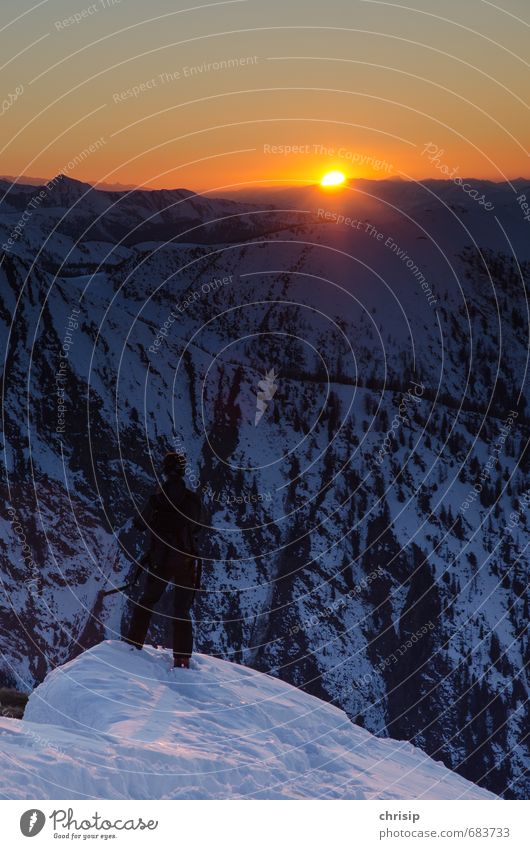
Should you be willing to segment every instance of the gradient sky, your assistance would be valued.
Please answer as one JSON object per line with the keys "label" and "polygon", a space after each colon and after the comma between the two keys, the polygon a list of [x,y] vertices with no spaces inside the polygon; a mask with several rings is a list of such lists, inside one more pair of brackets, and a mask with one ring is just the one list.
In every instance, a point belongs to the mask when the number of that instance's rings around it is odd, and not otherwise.
{"label": "gradient sky", "polygon": [[[444,177],[435,162],[461,175],[500,180],[530,175],[528,155],[530,7],[527,0],[505,0],[496,4],[479,0],[413,0],[389,3],[376,0],[237,0],[199,5],[189,0],[120,0],[45,0],[41,3],[1,0],[3,98],[23,86],[20,96],[2,115],[0,174],[52,177],[61,170],[79,180],[203,190],[254,182],[317,182],[325,171],[339,167],[349,177],[403,176],[418,179]],[[192,73],[184,69],[254,56],[253,64]],[[151,82],[138,96],[115,101],[124,91]],[[438,149],[438,159],[431,162],[423,152],[429,142]],[[285,156],[269,146],[300,146]],[[80,22],[60,23],[66,18],[86,10]],[[75,159],[99,138],[98,149]]]}

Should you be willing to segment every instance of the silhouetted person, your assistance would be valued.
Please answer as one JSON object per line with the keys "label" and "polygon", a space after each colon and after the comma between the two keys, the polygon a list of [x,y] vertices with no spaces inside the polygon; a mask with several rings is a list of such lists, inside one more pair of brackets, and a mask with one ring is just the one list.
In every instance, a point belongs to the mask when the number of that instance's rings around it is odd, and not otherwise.
{"label": "silhouetted person", "polygon": [[187,488],[183,480],[185,458],[182,454],[171,453],[166,455],[163,466],[164,482],[149,499],[145,507],[133,524],[140,529],[150,528],[151,538],[148,560],[149,564],[146,584],[142,597],[135,604],[128,631],[123,639],[139,649],[143,647],[154,607],[169,584],[173,583],[173,644],[174,666],[188,668],[193,648],[193,629],[191,617],[191,609],[200,581],[201,566],[196,547],[196,538],[200,523],[200,503],[198,497]]}

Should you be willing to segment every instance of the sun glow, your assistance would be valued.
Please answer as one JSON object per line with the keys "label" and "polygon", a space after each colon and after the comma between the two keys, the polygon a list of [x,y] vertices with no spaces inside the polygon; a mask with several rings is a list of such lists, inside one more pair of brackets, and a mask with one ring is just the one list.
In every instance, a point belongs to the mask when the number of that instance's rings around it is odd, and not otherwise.
{"label": "sun glow", "polygon": [[344,174],[339,171],[335,170],[327,173],[322,177],[321,182],[321,186],[326,187],[340,186],[346,179]]}

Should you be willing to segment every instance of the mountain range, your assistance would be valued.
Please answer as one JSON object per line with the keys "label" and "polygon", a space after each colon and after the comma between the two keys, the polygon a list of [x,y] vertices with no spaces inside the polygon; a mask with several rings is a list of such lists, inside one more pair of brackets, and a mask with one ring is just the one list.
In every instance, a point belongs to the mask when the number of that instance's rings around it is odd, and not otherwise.
{"label": "mountain range", "polygon": [[[186,447],[186,482],[201,495],[205,518],[201,540],[205,579],[195,607],[197,651],[264,671],[343,710],[352,723],[379,737],[406,740],[452,770],[500,797],[529,798],[528,665],[530,658],[527,529],[530,416],[527,409],[529,232],[520,201],[529,183],[473,183],[494,208],[488,211],[453,181],[356,181],[332,193],[313,186],[219,198],[184,191],[101,191],[61,175],[43,187],[0,181],[0,332],[3,344],[3,504],[1,511],[0,685],[30,692],[53,669],[103,641],[118,639],[131,608],[127,593],[101,594],[126,580],[147,542],[131,523],[156,482],[164,452]],[[152,645],[168,645],[169,609],[166,598],[148,636]],[[275,382],[257,423],[257,397],[262,381]]]}

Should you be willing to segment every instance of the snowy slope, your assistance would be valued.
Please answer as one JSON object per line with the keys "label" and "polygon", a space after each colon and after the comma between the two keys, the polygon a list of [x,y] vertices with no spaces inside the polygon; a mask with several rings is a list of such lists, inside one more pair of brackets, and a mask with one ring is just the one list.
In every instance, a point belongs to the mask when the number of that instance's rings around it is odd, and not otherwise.
{"label": "snowy slope", "polygon": [[0,792],[5,798],[217,798],[474,799],[496,798],[438,764],[408,743],[376,738],[351,723],[342,711],[262,673],[204,655],[194,657],[191,670],[172,670],[170,652],[148,647],[140,653],[119,642],[109,641],[99,644],[49,675],[30,697],[24,720],[0,719],[0,747],[4,767],[0,772]]}

